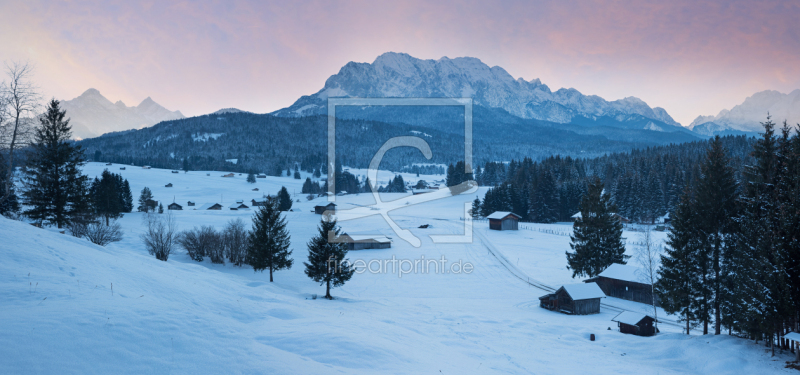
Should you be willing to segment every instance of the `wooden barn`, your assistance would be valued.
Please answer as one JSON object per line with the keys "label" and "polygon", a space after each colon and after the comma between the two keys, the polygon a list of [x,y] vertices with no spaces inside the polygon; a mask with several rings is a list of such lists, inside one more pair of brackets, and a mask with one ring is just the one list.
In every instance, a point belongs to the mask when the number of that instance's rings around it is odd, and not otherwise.
{"label": "wooden barn", "polygon": [[539,297],[540,303],[540,307],[550,310],[575,315],[582,315],[595,314],[600,312],[600,299],[606,296],[596,284],[589,283],[583,284],[575,284],[565,285],[561,287],[555,292]]}
{"label": "wooden barn", "polygon": [[509,212],[503,212],[499,211],[493,213],[486,218],[489,220],[489,225],[490,229],[495,230],[518,230],[518,224],[521,217],[515,213]]}
{"label": "wooden barn", "polygon": [[218,203],[207,203],[197,209],[200,210],[221,210],[222,208],[222,206]]}
{"label": "wooden barn", "polygon": [[339,241],[347,244],[347,249],[350,250],[379,249],[386,249],[391,248],[391,240],[384,236],[356,235],[349,235],[346,233],[339,237]]}
{"label": "wooden barn", "polygon": [[191,201],[188,201],[187,204],[187,206],[195,206],[195,203]]}
{"label": "wooden barn", "polygon": [[182,210],[182,206],[174,202],[168,205],[168,210]]}
{"label": "wooden barn", "polygon": [[621,333],[638,335],[639,336],[654,336],[658,331],[655,326],[655,319],[647,315],[641,313],[630,311],[624,311],[611,320],[617,323]]}
{"label": "wooden barn", "polygon": [[314,207],[315,213],[318,214],[322,215],[323,214],[327,211],[331,214],[335,214],[336,208],[336,204],[331,202],[326,205],[318,205]]}
{"label": "wooden barn", "polygon": [[234,210],[249,209],[249,207],[243,203],[244,202],[240,200],[238,201],[237,201],[231,205],[229,207],[230,210]]}
{"label": "wooden barn", "polygon": [[[644,273],[637,267],[620,264],[613,264],[596,277],[585,280],[586,283],[596,283],[607,296],[648,304],[653,304],[652,286],[644,280]],[[656,306],[659,306],[658,298],[656,295]]]}
{"label": "wooden barn", "polygon": [[164,186],[168,188],[170,187],[173,187],[173,184],[171,183],[169,183]]}

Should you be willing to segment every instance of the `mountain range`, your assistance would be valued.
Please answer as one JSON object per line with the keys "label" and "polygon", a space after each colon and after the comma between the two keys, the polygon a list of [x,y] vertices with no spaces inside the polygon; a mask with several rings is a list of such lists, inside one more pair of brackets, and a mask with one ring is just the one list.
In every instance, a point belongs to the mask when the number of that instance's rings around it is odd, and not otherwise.
{"label": "mountain range", "polygon": [[735,106],[729,110],[724,108],[715,116],[699,116],[688,126],[695,132],[704,135],[727,134],[754,134],[763,131],[761,123],[765,121],[768,114],[779,124],[786,120],[791,126],[800,123],[800,90],[795,90],[790,93],[786,94],[771,90],[766,90],[755,94],[745,99],[743,103]]}
{"label": "mountain range", "polygon": [[102,95],[98,90],[91,88],[74,99],[61,101],[61,107],[66,110],[73,130],[73,137],[81,139],[96,137],[106,133],[135,129],[153,125],[163,121],[186,118],[180,111],[170,111],[157,103],[149,97],[145,99],[137,106],[128,107],[121,101],[113,103]]}
{"label": "mountain range", "polygon": [[290,107],[276,111],[274,115],[285,117],[298,117],[327,113],[326,101],[328,97],[399,98],[472,97],[475,106],[484,108],[496,113],[500,111],[521,119],[530,119],[562,124],[600,124],[618,127],[657,131],[685,131],[663,108],[652,108],[635,96],[609,102],[596,95],[585,95],[572,88],[553,91],[538,79],[527,81],[521,78],[516,79],[501,67],[490,67],[477,58],[463,57],[451,59],[446,57],[436,60],[421,60],[404,53],[389,52],[381,55],[372,63],[348,63],[326,81],[324,87],[315,94],[301,97]]}

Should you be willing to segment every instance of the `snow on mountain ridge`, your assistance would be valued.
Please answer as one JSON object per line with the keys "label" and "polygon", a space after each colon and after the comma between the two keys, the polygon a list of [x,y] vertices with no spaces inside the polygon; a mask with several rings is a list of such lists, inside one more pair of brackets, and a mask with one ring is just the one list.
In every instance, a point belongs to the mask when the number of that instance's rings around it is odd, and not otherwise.
{"label": "snow on mountain ridge", "polygon": [[754,94],[729,110],[724,108],[715,116],[698,116],[689,126],[693,129],[700,125],[711,122],[719,126],[747,132],[759,132],[763,130],[761,123],[766,121],[766,115],[770,114],[774,122],[781,123],[785,120],[790,124],[800,123],[800,90],[795,90],[788,94],[772,90],[765,90]]}
{"label": "snow on mountain ridge", "polygon": [[113,103],[102,95],[98,90],[91,88],[74,99],[61,101],[61,108],[67,111],[67,117],[71,119],[71,124],[73,128],[73,136],[80,139],[94,137],[111,132],[140,128],[153,125],[162,121],[186,118],[180,111],[169,111],[149,97],[143,100],[138,106],[128,107],[121,100]]}
{"label": "snow on mountain ridge", "polygon": [[663,108],[651,108],[641,99],[630,97],[610,102],[596,95],[585,95],[573,88],[563,88],[554,92],[537,78],[527,81],[522,78],[515,78],[500,66],[490,67],[475,57],[441,58],[437,60],[418,59],[404,53],[387,52],[377,57],[373,63],[363,63],[349,62],[336,74],[327,79],[323,88],[314,95],[301,97],[291,106],[275,113],[284,116],[302,116],[314,113],[324,113],[324,101],[330,97],[472,97],[476,105],[502,109],[518,117],[565,123],[579,116],[594,118],[605,116],[616,118],[622,116],[638,115],[672,125],[680,125],[671,118]]}

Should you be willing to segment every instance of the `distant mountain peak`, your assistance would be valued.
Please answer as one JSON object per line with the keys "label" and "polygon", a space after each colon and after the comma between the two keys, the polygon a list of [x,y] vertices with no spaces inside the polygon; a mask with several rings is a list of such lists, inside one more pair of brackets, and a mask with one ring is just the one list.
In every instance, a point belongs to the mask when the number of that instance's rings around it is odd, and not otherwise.
{"label": "distant mountain peak", "polygon": [[[699,116],[689,125],[693,130],[699,126],[708,123],[713,123],[717,126],[711,129],[732,129],[744,132],[763,132],[762,122],[766,121],[768,113],[774,122],[780,124],[785,120],[792,124],[800,123],[800,90],[795,90],[787,94],[772,90],[764,90],[747,97],[743,102],[730,109],[723,109],[715,116]],[[710,128],[706,126],[704,130]]]}
{"label": "distant mountain peak", "polygon": [[652,108],[639,98],[629,97],[611,102],[594,95],[585,95],[573,88],[563,88],[554,92],[537,78],[527,81],[521,78],[515,78],[500,66],[490,67],[475,57],[442,57],[437,60],[419,59],[405,53],[387,52],[380,55],[371,63],[350,62],[344,65],[338,73],[328,78],[321,90],[314,94],[300,98],[290,107],[274,112],[278,116],[303,116],[326,113],[325,102],[329,97],[364,97],[369,98],[392,97],[471,97],[478,106],[503,110],[514,116],[525,119],[534,119],[566,124],[577,118],[595,119],[604,117],[624,121],[635,118],[644,118],[654,120],[669,126],[681,126],[662,108]]}
{"label": "distant mountain peak", "polygon": [[185,118],[179,111],[169,111],[148,97],[135,107],[128,107],[120,100],[113,103],[102,95],[97,89],[90,88],[74,99],[62,101],[61,105],[66,111],[73,129],[73,136],[82,139],[95,137],[106,133],[140,128],[153,125],[162,121]]}

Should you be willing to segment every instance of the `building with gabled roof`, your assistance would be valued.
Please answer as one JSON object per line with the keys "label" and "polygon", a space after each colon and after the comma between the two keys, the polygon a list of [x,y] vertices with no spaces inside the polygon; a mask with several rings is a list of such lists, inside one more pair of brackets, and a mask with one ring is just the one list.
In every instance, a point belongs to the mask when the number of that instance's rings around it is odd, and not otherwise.
{"label": "building with gabled roof", "polygon": [[488,216],[489,224],[490,229],[495,230],[518,230],[518,225],[520,218],[522,217],[512,212],[497,211]]}
{"label": "building with gabled roof", "polygon": [[654,336],[658,331],[654,324],[656,319],[648,315],[632,311],[624,311],[612,319],[612,321],[617,322],[620,332],[627,334],[632,334],[640,336]]}
{"label": "building with gabled roof", "polygon": [[174,202],[170,204],[167,206],[168,210],[182,210],[182,206]]}
{"label": "building with gabled roof", "polygon": [[222,208],[222,206],[218,203],[207,203],[202,206],[196,209],[199,210],[221,210]]}
{"label": "building with gabled roof", "polygon": [[343,242],[347,244],[347,249],[350,250],[379,249],[384,249],[391,248],[391,241],[388,237],[380,235],[375,236],[373,235],[350,235],[346,233],[339,236],[338,242]]}
{"label": "building with gabled roof", "polygon": [[[583,281],[589,283],[596,283],[603,291],[607,296],[624,299],[636,302],[648,304],[653,304],[653,300],[652,285],[646,281],[645,272],[638,267],[616,263],[611,265],[597,276]],[[659,306],[658,296],[655,296],[655,305]]]}
{"label": "building with gabled roof", "polygon": [[583,284],[570,284],[562,286],[552,293],[539,297],[540,303],[540,307],[555,311],[573,315],[584,315],[600,313],[600,299],[606,296],[600,288],[595,283],[585,283]]}

